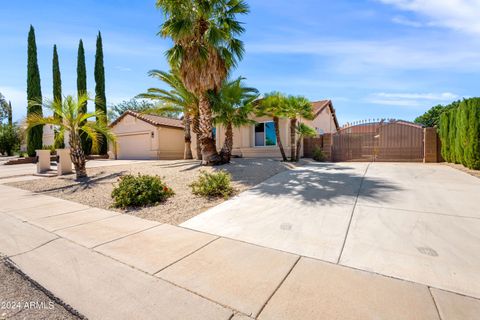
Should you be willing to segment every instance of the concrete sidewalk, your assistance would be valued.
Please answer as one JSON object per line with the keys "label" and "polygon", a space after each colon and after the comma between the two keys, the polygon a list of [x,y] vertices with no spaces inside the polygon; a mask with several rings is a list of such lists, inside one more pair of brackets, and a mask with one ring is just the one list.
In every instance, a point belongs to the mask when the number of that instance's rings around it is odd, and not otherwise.
{"label": "concrete sidewalk", "polygon": [[88,207],[54,198],[0,185],[0,252],[9,256],[9,260],[30,277],[66,303],[90,319],[303,319],[475,319],[480,313],[480,301],[471,298],[408,281],[395,279],[290,253],[187,229],[149,221],[108,211]]}

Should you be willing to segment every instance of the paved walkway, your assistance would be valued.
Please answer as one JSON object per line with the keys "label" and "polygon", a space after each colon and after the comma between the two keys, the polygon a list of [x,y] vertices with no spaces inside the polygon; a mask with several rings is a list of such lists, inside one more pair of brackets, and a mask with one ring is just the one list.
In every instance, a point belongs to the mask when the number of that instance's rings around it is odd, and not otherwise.
{"label": "paved walkway", "polygon": [[[434,285],[429,286],[382,275],[309,257],[299,253],[292,253],[225,237],[145,220],[0,185],[0,251],[8,256],[12,263],[55,295],[90,319],[263,319],[476,319],[480,313],[480,302],[470,297],[443,290]],[[347,199],[355,190],[339,179],[324,187],[324,194],[331,194],[330,189],[337,185],[344,185],[345,192],[337,199],[332,195],[330,200]],[[397,243],[395,237],[379,242],[378,251],[385,245]],[[358,167],[360,171],[358,180],[362,187],[367,180],[362,178],[362,167]],[[359,233],[359,245],[367,245],[368,241],[361,238]],[[339,201],[328,205],[332,207],[344,204]],[[357,222],[352,221],[350,229],[355,230]],[[373,251],[372,260],[381,254]],[[463,246],[475,246],[478,242],[472,244],[462,243]],[[303,180],[310,179],[306,171]],[[323,169],[342,171],[333,167]],[[347,239],[344,251],[350,246]],[[312,198],[321,201],[314,193]],[[439,217],[448,217],[443,214],[435,214]],[[395,220],[393,216],[383,221]],[[285,224],[281,230],[289,229]],[[312,185],[322,183],[311,181]],[[385,209],[380,204],[377,209]],[[463,229],[466,234],[472,231]]]}

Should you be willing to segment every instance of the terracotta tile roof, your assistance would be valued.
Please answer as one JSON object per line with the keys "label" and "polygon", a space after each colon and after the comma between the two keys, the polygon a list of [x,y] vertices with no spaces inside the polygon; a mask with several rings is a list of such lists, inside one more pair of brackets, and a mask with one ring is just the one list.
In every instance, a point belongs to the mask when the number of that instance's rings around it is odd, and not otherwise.
{"label": "terracotta tile roof", "polygon": [[109,125],[111,127],[115,126],[122,119],[127,115],[134,116],[136,118],[144,121],[155,126],[159,126],[179,128],[183,129],[184,127],[182,120],[154,115],[148,114],[143,114],[129,110],[125,112],[118,118]]}
{"label": "terracotta tile roof", "polygon": [[335,125],[337,130],[341,129],[340,128],[333,105],[331,100],[322,100],[318,101],[315,101],[311,102],[313,109],[315,117],[316,118],[324,109],[329,108],[331,114],[332,114]]}

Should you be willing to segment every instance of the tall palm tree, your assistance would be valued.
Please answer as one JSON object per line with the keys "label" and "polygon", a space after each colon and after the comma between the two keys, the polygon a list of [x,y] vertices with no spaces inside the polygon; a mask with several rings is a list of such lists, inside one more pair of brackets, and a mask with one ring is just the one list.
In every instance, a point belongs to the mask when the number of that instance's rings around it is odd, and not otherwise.
{"label": "tall palm tree", "polygon": [[[156,78],[168,85],[171,90],[166,90],[158,88],[149,88],[146,93],[141,94],[136,97],[140,98],[151,99],[151,100],[164,102],[159,106],[147,111],[149,113],[161,113],[167,111],[183,113],[184,131],[185,138],[184,159],[192,159],[191,142],[191,126],[193,118],[198,117],[198,100],[196,96],[185,87],[177,71],[166,72],[158,70],[149,70],[149,76]],[[193,126],[193,130],[197,135],[199,137],[198,127]],[[197,158],[199,154],[198,149],[200,145],[197,139]]]}
{"label": "tall palm tree", "polygon": [[82,94],[76,99],[71,96],[67,96],[62,100],[48,101],[44,103],[40,102],[32,102],[33,104],[42,106],[52,111],[52,116],[44,117],[40,114],[33,114],[28,116],[27,121],[28,126],[26,130],[30,130],[34,127],[49,124],[55,126],[58,131],[56,139],[63,141],[66,131],[69,135],[70,153],[71,159],[74,165],[77,179],[87,177],[86,167],[85,150],[82,149],[81,138],[81,134],[86,134],[91,141],[93,151],[97,151],[103,138],[115,142],[115,137],[111,132],[105,121],[87,121],[90,119],[104,119],[105,115],[100,111],[96,111],[91,113],[85,112],[84,107],[89,99],[88,95]]}
{"label": "tall palm tree", "polygon": [[231,68],[236,66],[237,61],[242,58],[244,51],[243,42],[236,37],[244,32],[243,25],[235,18],[239,14],[247,14],[249,10],[248,5],[242,0],[186,0],[182,1],[174,0],[156,0],[156,7],[162,9],[165,18],[158,35],[171,38],[174,45],[166,53],[169,63],[174,69],[178,69],[181,78],[187,89],[195,94],[199,100],[199,120],[200,140],[202,148],[202,164],[209,165],[221,163],[221,159],[217,152],[212,134],[212,110],[208,95],[209,90],[218,91]]}
{"label": "tall palm tree", "polygon": [[280,151],[283,161],[287,161],[288,160],[285,153],[281,139],[280,135],[279,124],[279,118],[287,116],[288,112],[288,104],[287,97],[281,93],[277,92],[272,92],[266,95],[263,99],[259,100],[256,106],[256,112],[257,116],[267,116],[272,118],[275,126],[276,141]]}
{"label": "tall palm tree", "polygon": [[233,146],[233,128],[240,127],[246,125],[255,124],[255,121],[249,119],[253,109],[253,102],[258,98],[259,94],[257,89],[245,86],[243,81],[245,78],[240,77],[231,81],[224,81],[224,84],[218,93],[211,92],[211,100],[214,112],[214,123],[223,125],[225,128],[225,140],[222,148],[220,152],[220,156],[225,163],[229,163]]}
{"label": "tall palm tree", "polygon": [[297,130],[297,126],[298,118],[301,118],[309,120],[313,120],[314,116],[313,112],[313,108],[309,100],[304,97],[300,96],[289,96],[287,99],[287,115],[290,120],[290,135],[291,157],[291,161],[298,161],[297,157],[298,149],[297,151],[298,145],[295,141]]}
{"label": "tall palm tree", "polygon": [[296,132],[298,136],[296,144],[295,153],[295,157],[291,160],[298,162],[299,160],[300,153],[301,147],[301,143],[304,137],[312,137],[317,135],[316,131],[312,128],[303,123],[299,123],[296,127]]}

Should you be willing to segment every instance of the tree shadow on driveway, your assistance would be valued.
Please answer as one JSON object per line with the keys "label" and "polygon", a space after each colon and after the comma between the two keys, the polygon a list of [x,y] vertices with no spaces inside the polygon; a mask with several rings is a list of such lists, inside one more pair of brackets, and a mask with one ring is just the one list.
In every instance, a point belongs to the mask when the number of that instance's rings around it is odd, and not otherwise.
{"label": "tree shadow on driveway", "polygon": [[373,199],[380,199],[385,196],[390,192],[400,190],[399,186],[392,183],[385,179],[371,178],[364,176],[364,170],[360,168],[356,168],[345,165],[339,165],[327,163],[320,163],[316,164],[310,164],[296,169],[283,172],[267,180],[248,191],[254,194],[272,198],[283,197],[289,197],[293,200],[314,204],[337,203],[354,204],[357,197],[360,193],[361,187],[361,196]]}

